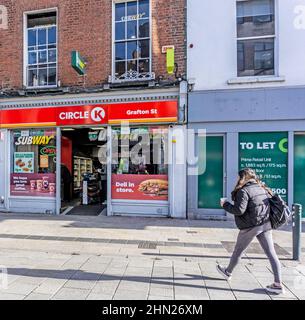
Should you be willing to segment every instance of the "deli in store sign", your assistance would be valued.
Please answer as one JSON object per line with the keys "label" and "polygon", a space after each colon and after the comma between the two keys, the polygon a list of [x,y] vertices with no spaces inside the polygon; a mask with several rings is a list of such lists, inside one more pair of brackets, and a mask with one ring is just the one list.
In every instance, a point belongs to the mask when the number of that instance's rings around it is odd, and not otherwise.
{"label": "deli in store sign", "polygon": [[173,123],[178,121],[178,103],[175,99],[170,101],[140,102],[124,103],[101,105],[92,105],[57,107],[32,108],[5,110],[0,111],[0,128],[13,128],[18,127],[22,128],[35,127],[68,126],[82,125],[117,124],[128,121],[132,123]]}

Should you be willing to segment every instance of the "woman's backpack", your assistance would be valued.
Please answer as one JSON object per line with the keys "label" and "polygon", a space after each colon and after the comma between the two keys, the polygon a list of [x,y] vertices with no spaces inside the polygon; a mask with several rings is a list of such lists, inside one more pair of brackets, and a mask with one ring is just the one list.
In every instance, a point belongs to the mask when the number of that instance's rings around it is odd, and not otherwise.
{"label": "woman's backpack", "polygon": [[272,194],[272,196],[269,200],[270,206],[270,221],[273,229],[277,229],[284,225],[288,223],[292,216],[292,213],[288,206],[285,202],[280,196],[276,194]]}

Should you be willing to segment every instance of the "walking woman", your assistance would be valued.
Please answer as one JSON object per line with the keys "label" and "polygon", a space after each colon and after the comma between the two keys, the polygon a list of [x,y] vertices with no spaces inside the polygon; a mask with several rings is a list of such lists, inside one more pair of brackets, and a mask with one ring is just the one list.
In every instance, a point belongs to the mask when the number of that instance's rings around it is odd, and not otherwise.
{"label": "walking woman", "polygon": [[271,192],[258,178],[254,170],[247,168],[239,171],[239,178],[236,186],[232,194],[233,204],[223,199],[221,201],[221,206],[228,212],[234,215],[236,224],[240,230],[235,248],[228,267],[223,267],[217,264],[217,270],[226,280],[230,280],[233,272],[240,260],[242,255],[256,236],[271,264],[274,276],[274,283],[265,288],[269,292],[279,294],[284,293],[284,289],[281,278],[281,267],[280,262],[275,251],[272,235],[272,229],[269,217],[270,209],[269,200]]}

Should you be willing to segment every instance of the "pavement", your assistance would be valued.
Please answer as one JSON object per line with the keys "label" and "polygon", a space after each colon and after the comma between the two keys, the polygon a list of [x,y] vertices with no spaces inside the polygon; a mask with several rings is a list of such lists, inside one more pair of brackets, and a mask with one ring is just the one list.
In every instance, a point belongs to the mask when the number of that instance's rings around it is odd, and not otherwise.
{"label": "pavement", "polygon": [[[251,244],[229,283],[221,278],[215,268],[217,262],[227,265],[238,231],[232,221],[209,221],[127,217],[108,217],[29,215],[0,213],[0,278],[0,300],[72,300],[76,299],[85,300],[178,300],[182,299],[191,300],[305,300],[305,250],[303,249],[301,262],[291,261],[292,241],[291,227],[286,227],[282,230],[274,232],[275,246],[282,263],[283,281],[287,293],[278,296],[268,294],[263,287],[273,282],[273,275],[269,263],[257,242]],[[305,232],[302,236],[302,245],[305,249]]]}

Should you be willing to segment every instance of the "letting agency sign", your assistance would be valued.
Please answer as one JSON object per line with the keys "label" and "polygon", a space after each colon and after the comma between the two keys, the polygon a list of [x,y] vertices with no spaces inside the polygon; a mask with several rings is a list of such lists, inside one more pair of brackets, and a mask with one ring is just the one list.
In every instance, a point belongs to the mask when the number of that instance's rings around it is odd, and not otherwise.
{"label": "letting agency sign", "polygon": [[239,136],[239,165],[240,169],[246,168],[246,167],[254,169],[260,177],[263,182],[272,189],[272,191],[282,196],[282,198],[287,202],[288,176],[288,132],[271,132],[269,133],[241,133]]}

